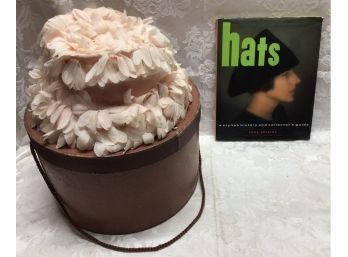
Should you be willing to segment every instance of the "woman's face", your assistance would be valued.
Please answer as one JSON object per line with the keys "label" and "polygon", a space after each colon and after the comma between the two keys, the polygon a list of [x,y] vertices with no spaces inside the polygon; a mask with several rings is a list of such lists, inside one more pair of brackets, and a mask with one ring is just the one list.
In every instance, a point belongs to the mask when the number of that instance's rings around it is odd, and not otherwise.
{"label": "woman's face", "polygon": [[279,101],[280,102],[292,102],[294,99],[295,90],[297,86],[300,82],[301,81],[297,74],[291,69],[279,75],[274,78],[273,87],[273,88],[266,92],[267,95],[275,100]]}

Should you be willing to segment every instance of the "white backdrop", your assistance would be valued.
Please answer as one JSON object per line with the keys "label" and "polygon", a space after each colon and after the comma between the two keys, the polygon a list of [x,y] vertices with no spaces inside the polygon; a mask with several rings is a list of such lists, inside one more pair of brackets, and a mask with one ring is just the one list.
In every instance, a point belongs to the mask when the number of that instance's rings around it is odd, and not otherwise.
{"label": "white backdrop", "polygon": [[143,17],[153,16],[157,26],[166,34],[178,51],[176,58],[187,71],[190,76],[196,83],[200,89],[202,105],[202,120],[200,125],[201,133],[213,135],[215,131],[215,91],[216,87],[215,80],[215,18],[219,16],[231,17],[290,16],[320,16],[324,17],[315,105],[313,125],[313,130],[330,130],[330,124],[330,0],[246,0],[240,1],[218,0],[125,0],[121,1],[109,0],[17,0],[17,63],[16,67],[17,79],[17,116],[16,120],[17,130],[17,147],[26,143],[25,130],[23,124],[23,117],[28,98],[26,91],[28,70],[40,53],[37,43],[37,37],[45,21],[58,14],[64,13],[74,8],[96,7],[103,6],[111,7],[120,10],[126,10],[128,14]]}
{"label": "white backdrop", "polygon": [[[330,0],[181,0],[175,1],[163,0],[17,0],[17,147],[17,211],[16,215],[17,241],[17,256],[33,257],[42,256],[59,257],[66,256],[101,257],[110,256],[178,257],[187,256],[220,257],[230,256],[247,257],[328,257],[330,253],[330,174],[329,170],[330,126]],[[50,17],[74,9],[95,6],[108,6],[121,10],[125,9],[128,14],[144,17],[153,16],[156,24],[171,40],[178,52],[176,57],[201,90],[202,113],[200,145],[203,158],[203,171],[207,192],[206,207],[200,220],[185,237],[174,245],[157,253],[125,255],[100,248],[76,235],[60,212],[36,168],[28,147],[22,120],[27,100],[26,88],[27,72],[40,53],[37,43],[37,36],[44,22]],[[283,142],[215,142],[214,137],[215,109],[215,34],[214,21],[217,16],[233,17],[288,16],[324,16],[313,126],[313,133],[310,141]],[[198,187],[194,195],[184,209],[167,222],[144,232],[122,236],[102,237],[108,242],[125,246],[147,246],[160,243],[172,237],[189,222],[198,209],[200,196]]]}

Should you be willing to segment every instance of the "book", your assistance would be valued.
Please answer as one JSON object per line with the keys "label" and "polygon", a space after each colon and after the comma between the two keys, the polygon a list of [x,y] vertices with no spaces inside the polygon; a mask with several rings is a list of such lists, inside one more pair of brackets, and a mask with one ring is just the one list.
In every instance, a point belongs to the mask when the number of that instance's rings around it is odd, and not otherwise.
{"label": "book", "polygon": [[292,17],[290,18],[249,18],[231,19],[223,18],[217,19],[217,85],[216,118],[216,140],[223,141],[250,141],[279,140],[306,140],[310,139],[320,45],[322,17]]}

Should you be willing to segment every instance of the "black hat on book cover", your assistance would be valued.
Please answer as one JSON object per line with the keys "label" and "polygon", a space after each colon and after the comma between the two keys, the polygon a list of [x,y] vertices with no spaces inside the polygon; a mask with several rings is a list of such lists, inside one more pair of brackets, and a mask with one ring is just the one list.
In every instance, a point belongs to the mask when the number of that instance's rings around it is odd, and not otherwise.
{"label": "black hat on book cover", "polygon": [[[290,69],[299,64],[299,60],[291,50],[281,41],[276,37],[275,37],[267,28],[254,37],[255,41],[258,42],[261,37],[266,37],[268,46],[273,43],[278,43],[280,46],[280,50],[278,51],[279,57],[279,63],[275,66],[270,66],[266,60],[264,66],[239,66],[235,68],[232,74],[230,81],[228,92],[229,96],[235,96],[246,92],[253,93],[261,90],[262,86],[273,79],[276,76]],[[266,50],[265,61],[270,55]],[[258,54],[256,54],[255,63],[258,64]]]}

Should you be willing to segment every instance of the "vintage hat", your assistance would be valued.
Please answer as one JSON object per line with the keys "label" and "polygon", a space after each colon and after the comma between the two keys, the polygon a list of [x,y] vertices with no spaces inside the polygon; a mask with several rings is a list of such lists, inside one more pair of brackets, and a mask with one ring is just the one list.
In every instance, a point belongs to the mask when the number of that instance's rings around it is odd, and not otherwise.
{"label": "vintage hat", "polygon": [[[276,76],[296,66],[299,62],[298,58],[295,55],[285,44],[272,34],[269,30],[265,29],[253,38],[258,42],[261,37],[266,37],[268,46],[273,43],[278,43],[280,46],[280,50],[278,51],[279,57],[279,63],[275,66],[270,66],[266,60],[264,66],[239,66],[235,68],[232,74],[230,81],[228,92],[229,96],[235,96],[246,92],[253,93],[260,90],[263,85],[272,79]],[[265,61],[270,55],[266,50],[265,57]],[[257,65],[258,61],[258,55],[256,52],[255,62]]]}

